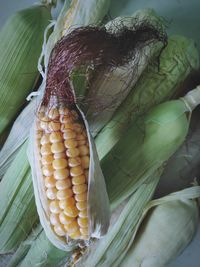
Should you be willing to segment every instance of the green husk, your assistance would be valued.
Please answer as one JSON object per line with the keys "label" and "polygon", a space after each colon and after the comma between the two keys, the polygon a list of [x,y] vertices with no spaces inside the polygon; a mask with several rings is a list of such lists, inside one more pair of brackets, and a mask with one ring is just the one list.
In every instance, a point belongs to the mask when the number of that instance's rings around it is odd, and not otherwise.
{"label": "green husk", "polygon": [[0,88],[1,92],[0,105],[0,135],[6,129],[16,116],[25,102],[27,95],[33,88],[35,82],[39,75],[37,68],[37,61],[42,49],[43,37],[44,31],[51,18],[50,10],[47,6],[37,5],[35,6],[18,12],[9,19],[0,31],[0,37],[1,41],[0,48],[0,60],[1,64],[0,71]]}
{"label": "green husk", "polygon": [[167,47],[162,52],[159,62],[159,68],[155,61],[155,62],[149,65],[138,81],[135,87],[117,110],[112,118],[100,132],[96,138],[96,142],[99,158],[102,159],[125,133],[129,126],[137,117],[146,112],[153,106],[162,102],[172,97],[176,93],[177,95],[182,83],[191,72],[197,70],[199,67],[199,56],[193,40],[180,36],[174,36],[169,38]]}
{"label": "green husk", "polygon": [[18,244],[28,236],[34,224],[38,222],[38,217],[33,192],[33,188],[28,160],[26,156],[27,144],[25,143],[21,148],[15,159],[8,170],[3,180],[0,184],[0,194],[1,198],[0,205],[0,241],[0,253],[7,253],[17,248]]}
{"label": "green husk", "polygon": [[[198,227],[199,219],[199,208],[195,198],[199,198],[200,194],[200,186],[196,186],[169,195],[165,197],[152,201],[146,207],[134,233],[129,246],[126,250],[127,254],[124,253],[124,257],[122,263],[120,263],[120,267],[129,267],[133,266],[138,267],[144,265],[151,267],[162,267],[166,266],[180,254],[187,246],[191,241]],[[120,261],[117,261],[117,267]]]}
{"label": "green husk", "polygon": [[[189,124],[189,120],[186,113],[189,112],[186,107],[183,101],[179,100],[171,100],[155,107],[146,115],[130,125],[128,130],[124,135],[105,157],[102,159],[101,164],[105,178],[110,201],[114,208],[132,193],[154,173],[156,169],[160,167],[178,148],[184,141],[188,131]],[[110,164],[112,161],[112,168],[110,168]]]}

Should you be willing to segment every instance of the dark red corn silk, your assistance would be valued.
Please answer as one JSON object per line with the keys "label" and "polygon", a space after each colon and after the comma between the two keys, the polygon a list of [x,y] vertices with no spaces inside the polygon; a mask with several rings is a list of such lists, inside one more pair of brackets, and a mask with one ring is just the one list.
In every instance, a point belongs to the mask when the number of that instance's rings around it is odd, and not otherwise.
{"label": "dark red corn silk", "polygon": [[81,66],[92,67],[94,72],[98,73],[98,70],[103,69],[111,70],[119,66],[122,66],[134,58],[140,49],[156,41],[161,41],[164,47],[167,42],[167,37],[165,32],[161,28],[144,21],[138,25],[134,25],[134,29],[130,29],[126,27],[119,31],[114,33],[107,31],[105,27],[94,27],[90,26],[86,27],[81,27],[74,30],[66,36],[65,36],[57,43],[52,52],[50,58],[48,68],[46,88],[42,104],[48,106],[54,98],[58,105],[73,105],[76,101],[73,91],[72,85],[70,81],[70,75],[72,71]]}

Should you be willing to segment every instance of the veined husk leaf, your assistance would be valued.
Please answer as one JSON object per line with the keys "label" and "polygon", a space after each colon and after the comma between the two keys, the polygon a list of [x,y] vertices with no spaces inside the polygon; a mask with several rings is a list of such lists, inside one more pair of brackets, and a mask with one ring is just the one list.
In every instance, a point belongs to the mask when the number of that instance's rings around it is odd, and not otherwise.
{"label": "veined husk leaf", "polygon": [[[1,71],[0,80],[1,95],[0,104],[1,109],[0,114],[0,135],[8,127],[17,114],[24,103],[27,95],[33,88],[37,78],[39,77],[39,73],[37,70],[37,61],[42,49],[43,36],[43,32],[51,19],[50,8],[43,5],[36,5],[36,6],[19,11],[9,19],[3,27],[0,32],[1,45],[0,46],[0,60],[1,64],[0,73]],[[35,42],[36,38],[38,42]]]}
{"label": "veined husk leaf", "polygon": [[[192,110],[189,103],[192,102],[198,106],[200,98],[199,87],[196,88],[189,93],[192,98],[188,97],[177,100],[172,100],[159,105],[155,107],[143,117],[132,123],[127,131],[124,135],[105,157],[101,161],[101,165],[106,181],[107,189],[110,201],[115,207],[122,201],[128,197],[135,190],[160,166],[175,152],[185,139],[187,134]],[[109,168],[110,162],[112,162],[112,168]],[[116,180],[118,181],[116,185]]]}
{"label": "veined husk leaf", "polygon": [[131,122],[132,122],[139,116],[145,113],[153,106],[162,102],[163,101],[168,99],[175,94],[174,88],[178,88],[181,84],[191,72],[197,70],[199,67],[199,55],[193,40],[188,39],[182,36],[173,36],[168,39],[168,44],[162,52],[159,61],[159,69],[156,63],[149,65],[140,78],[135,87],[116,111],[113,117],[97,135],[95,141],[97,146],[98,154],[101,160],[123,135],[128,128]]}
{"label": "veined husk leaf", "polygon": [[[197,229],[199,221],[199,208],[196,200],[200,195],[200,186],[196,186],[177,192],[176,192],[162,198],[154,200],[148,203],[134,232],[130,240],[130,244],[124,252],[121,258],[117,261],[115,266],[129,267],[133,266],[137,267],[142,266],[155,267],[153,266],[162,267],[166,266],[182,252],[191,241]],[[121,262],[122,257],[123,261]]]}
{"label": "veined husk leaf", "polygon": [[[11,251],[16,248],[19,242],[18,240],[24,240],[29,234],[34,224],[38,222],[38,218],[33,194],[33,188],[31,179],[31,175],[27,157],[25,157],[27,148],[27,142],[21,148],[16,158],[12,163],[4,178],[1,182],[0,187],[0,194],[1,198],[0,205],[0,246],[0,253],[6,253]],[[24,225],[22,222],[21,218],[24,218]]]}
{"label": "veined husk leaf", "polygon": [[[130,86],[124,85],[124,77],[122,77],[127,71],[131,72],[130,67],[135,61],[121,68],[114,69],[110,74],[108,72],[102,76],[95,77],[97,81],[94,86],[91,84],[89,92],[93,92],[87,95],[82,108],[88,119],[89,120],[90,128],[96,125],[97,118],[92,116],[92,114],[102,113],[103,124],[101,122],[98,126],[99,131],[117,107],[116,103],[112,108],[112,113],[110,109],[106,109],[108,114],[111,114],[106,118],[105,113],[99,112],[99,105],[95,106],[95,95],[97,95],[100,103],[99,96],[101,96],[101,100],[105,88],[109,89],[110,95],[107,105],[113,101],[111,95],[115,94],[117,90],[120,93],[117,102],[119,105],[130,90],[142,72],[149,61],[155,54],[159,52],[162,46],[160,42],[153,41],[154,46],[150,45],[145,47],[142,52],[138,51],[136,55],[138,63],[138,71],[136,71],[137,75],[130,80]],[[28,129],[30,128],[31,124],[30,119],[35,111],[36,107],[36,102],[38,103],[40,98],[37,98],[28,105],[17,119],[7,140],[0,154],[0,177],[4,174],[12,159],[15,152],[27,138],[29,133]],[[159,18],[151,10],[143,10],[145,11],[138,12],[131,18],[124,18],[118,19],[120,22],[125,21],[124,23],[134,26],[134,22],[137,22],[140,26],[144,17],[146,21],[155,26],[156,25],[162,29],[161,34],[164,28]],[[63,14],[62,11],[54,30],[54,31],[49,38],[46,46],[44,43],[44,55],[48,58],[53,46],[61,35],[59,27],[62,27]],[[39,89],[40,94],[43,94],[45,86],[45,77],[43,82]],[[113,25],[109,23],[109,30],[116,27],[115,22]],[[91,106],[90,111],[86,111],[89,104]],[[46,71],[42,76],[46,77]],[[49,61],[45,58],[46,64]],[[78,90],[82,93],[79,86]],[[81,24],[84,25],[85,21]],[[105,116],[106,121],[103,119]],[[18,127],[19,123],[21,127]],[[66,6],[65,4],[64,11]]]}
{"label": "veined husk leaf", "polygon": [[160,36],[157,38],[152,38],[139,45],[132,58],[125,64],[111,71],[100,70],[93,78],[94,81],[87,96],[87,102],[90,104],[84,108],[90,127],[92,135],[95,136],[110,119],[115,111],[120,105],[129,93],[131,89],[135,91],[134,86],[142,73],[153,57],[155,58],[160,52],[166,41],[164,21],[151,9],[144,9],[136,12],[131,17],[119,17],[107,23],[105,26],[108,31],[112,33],[119,34],[124,28],[132,30],[138,28],[146,23],[150,24],[158,30]]}

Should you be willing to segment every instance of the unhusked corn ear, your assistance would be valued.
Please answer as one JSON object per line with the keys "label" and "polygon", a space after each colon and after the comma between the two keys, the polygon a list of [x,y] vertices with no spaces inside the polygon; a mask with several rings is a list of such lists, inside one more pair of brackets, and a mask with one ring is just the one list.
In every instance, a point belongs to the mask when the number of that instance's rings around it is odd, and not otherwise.
{"label": "unhusked corn ear", "polygon": [[[87,196],[88,188],[86,175],[88,175],[90,156],[88,140],[85,127],[79,116],[78,111],[65,107],[59,108],[55,107],[50,109],[42,107],[37,117],[37,131],[42,131],[38,137],[40,164],[42,170],[44,182],[46,198],[49,199],[49,220],[53,230],[57,236],[75,239],[86,239],[89,235],[89,227],[87,215]],[[78,141],[84,141],[84,143],[79,144]],[[83,215],[79,216],[79,211],[81,211]]]}

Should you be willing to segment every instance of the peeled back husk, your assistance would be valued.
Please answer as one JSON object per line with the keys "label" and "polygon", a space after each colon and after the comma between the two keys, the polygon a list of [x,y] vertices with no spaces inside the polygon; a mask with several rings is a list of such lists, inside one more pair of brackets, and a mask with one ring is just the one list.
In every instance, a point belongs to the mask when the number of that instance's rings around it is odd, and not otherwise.
{"label": "peeled back husk", "polygon": [[[187,134],[189,125],[191,112],[194,107],[199,104],[200,97],[199,86],[183,98],[166,102],[155,107],[143,117],[129,125],[129,128],[123,136],[105,157],[101,160],[101,164],[106,182],[108,194],[113,207],[115,207],[125,199],[138,188],[141,184],[145,182],[151,174],[173,155],[173,154],[183,142]],[[112,162],[112,168],[110,168],[110,162]],[[193,107],[189,105],[194,105]]]}
{"label": "peeled back husk", "polygon": [[32,91],[37,78],[39,77],[39,73],[37,70],[37,62],[42,49],[43,35],[46,27],[51,19],[50,8],[43,5],[38,5],[18,12],[9,19],[3,27],[0,32],[1,45],[0,46],[0,60],[1,64],[0,75],[0,88],[1,92],[0,107],[1,107],[0,114],[0,135],[6,129],[17,115],[25,101],[28,93]]}
{"label": "peeled back husk", "polygon": [[131,241],[131,244],[120,265],[122,267],[131,267],[133,266],[138,267],[142,266],[155,267],[165,267],[181,253],[193,239],[197,229],[199,221],[199,208],[195,198],[199,198],[200,194],[200,186],[196,186],[169,195],[160,199],[154,200],[148,204],[139,223]]}

